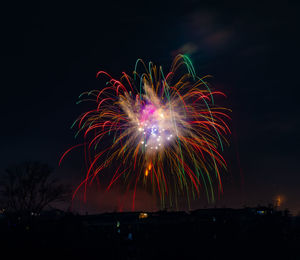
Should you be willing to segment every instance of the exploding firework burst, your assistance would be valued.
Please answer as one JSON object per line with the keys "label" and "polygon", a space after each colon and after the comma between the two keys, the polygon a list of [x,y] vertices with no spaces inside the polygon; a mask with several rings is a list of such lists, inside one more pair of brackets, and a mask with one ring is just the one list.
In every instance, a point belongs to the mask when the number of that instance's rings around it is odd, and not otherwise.
{"label": "exploding firework burst", "polygon": [[78,129],[76,136],[83,135],[83,143],[75,146],[66,151],[61,158],[60,162],[72,149],[80,146],[84,147],[87,169],[86,176],[74,192],[73,198],[82,187],[85,193],[87,188],[105,169],[109,168],[110,175],[105,171],[109,176],[110,181],[107,187],[107,191],[117,182],[123,180],[127,188],[133,190],[133,209],[137,186],[150,190],[159,196],[162,207],[167,202],[174,205],[179,197],[196,198],[205,193],[208,200],[214,200],[215,189],[222,193],[221,170],[226,170],[226,162],[220,153],[223,151],[223,143],[228,144],[226,137],[231,132],[226,122],[229,118],[228,114],[230,110],[216,105],[215,100],[216,95],[226,96],[221,92],[210,90],[207,82],[208,76],[200,78],[196,74],[190,59],[184,55],[179,55],[174,59],[169,73],[165,75],[161,67],[157,67],[151,61],[148,67],[142,60],[138,60],[131,76],[124,72],[119,80],[112,78],[107,72],[99,71],[96,76],[107,78],[107,84],[100,90],[94,90],[80,94],[80,101],[92,101],[94,105],[93,109],[84,113],[74,122],[73,126],[77,125]]}

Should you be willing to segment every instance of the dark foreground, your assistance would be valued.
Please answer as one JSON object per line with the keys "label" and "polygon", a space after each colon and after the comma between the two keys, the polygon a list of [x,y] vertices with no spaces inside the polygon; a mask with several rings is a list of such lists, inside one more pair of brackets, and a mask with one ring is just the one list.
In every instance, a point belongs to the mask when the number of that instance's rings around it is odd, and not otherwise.
{"label": "dark foreground", "polygon": [[144,214],[139,212],[125,213],[115,213],[81,216],[56,211],[45,213],[39,216],[23,217],[1,216],[1,236],[0,240],[2,256],[6,254],[11,259],[17,256],[23,259],[28,256],[32,259],[43,259],[47,258],[58,259],[62,258],[69,259],[75,258],[88,259],[300,259],[300,218],[290,216],[286,213],[269,208],[246,208],[244,209],[206,209],[189,212],[161,212]]}

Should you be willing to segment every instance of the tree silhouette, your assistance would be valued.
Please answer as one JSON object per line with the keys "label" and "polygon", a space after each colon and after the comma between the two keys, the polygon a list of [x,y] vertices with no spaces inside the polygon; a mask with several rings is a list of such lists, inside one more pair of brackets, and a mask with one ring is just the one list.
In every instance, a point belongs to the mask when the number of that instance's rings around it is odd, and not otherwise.
{"label": "tree silhouette", "polygon": [[47,206],[54,202],[64,201],[69,197],[70,193],[68,187],[59,183],[56,179],[51,178],[52,169],[46,164],[38,162],[26,162],[6,169],[5,173],[0,176],[0,193],[1,201],[6,211],[22,214],[33,213],[39,213]]}

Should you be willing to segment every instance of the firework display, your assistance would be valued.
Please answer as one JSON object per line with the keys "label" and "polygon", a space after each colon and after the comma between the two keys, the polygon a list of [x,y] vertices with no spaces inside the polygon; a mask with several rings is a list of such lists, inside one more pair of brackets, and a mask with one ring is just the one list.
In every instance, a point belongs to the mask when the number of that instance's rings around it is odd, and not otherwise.
{"label": "firework display", "polygon": [[211,90],[207,81],[209,76],[201,77],[197,76],[190,59],[184,55],[179,55],[174,59],[169,72],[165,74],[162,67],[157,67],[151,62],[147,65],[141,60],[137,61],[132,76],[123,72],[120,79],[115,79],[102,70],[97,73],[97,77],[105,78],[108,82],[100,89],[82,93],[79,102],[88,101],[93,105],[92,110],[86,112],[79,116],[72,126],[78,128],[76,136],[82,136],[83,142],[67,150],[62,156],[60,162],[73,148],[82,147],[84,151],[84,159],[87,166],[87,171],[85,177],[74,192],[73,199],[81,188],[86,195],[87,189],[95,179],[105,176],[108,181],[107,190],[120,181],[129,190],[133,190],[132,208],[134,205],[137,187],[150,191],[159,197],[162,206],[176,204],[178,198],[185,197],[187,202],[192,198],[197,198],[204,194],[210,202],[215,199],[215,192],[222,193],[221,175],[226,168],[226,163],[221,154],[224,144],[229,144],[226,138],[231,132],[226,122],[230,119],[228,114],[230,110],[216,104],[217,96],[226,97],[222,92]]}

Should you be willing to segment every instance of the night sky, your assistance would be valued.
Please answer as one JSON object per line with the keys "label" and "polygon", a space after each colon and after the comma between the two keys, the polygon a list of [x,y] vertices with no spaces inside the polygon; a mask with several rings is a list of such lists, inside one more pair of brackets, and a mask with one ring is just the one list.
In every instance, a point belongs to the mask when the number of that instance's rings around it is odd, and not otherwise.
{"label": "night sky", "polygon": [[[0,167],[2,171],[10,165],[30,160],[46,162],[55,168],[55,173],[62,181],[75,187],[84,175],[84,165],[81,152],[75,152],[67,158],[62,167],[58,168],[58,160],[66,149],[78,143],[74,138],[75,132],[69,128],[74,121],[89,106],[74,104],[82,92],[103,87],[95,77],[98,70],[108,71],[117,79],[123,70],[131,74],[137,57],[160,65],[167,71],[175,54],[181,52],[190,56],[199,75],[213,74],[212,85],[228,95],[223,104],[232,109],[230,148],[226,150],[225,157],[229,164],[229,172],[223,176],[224,194],[215,204],[206,205],[205,199],[196,202],[193,207],[238,207],[272,203],[279,194],[283,199],[282,208],[288,208],[294,213],[300,212],[299,119],[299,39],[299,7],[287,1],[276,2],[230,1],[211,2],[199,1],[177,1],[103,2],[30,1],[12,2],[1,6],[1,120],[1,148]],[[78,211],[100,212],[116,210],[121,197],[125,196],[117,191],[107,194],[94,189],[87,204],[77,203]],[[136,209],[153,210],[157,207],[150,194],[140,191]]]}

